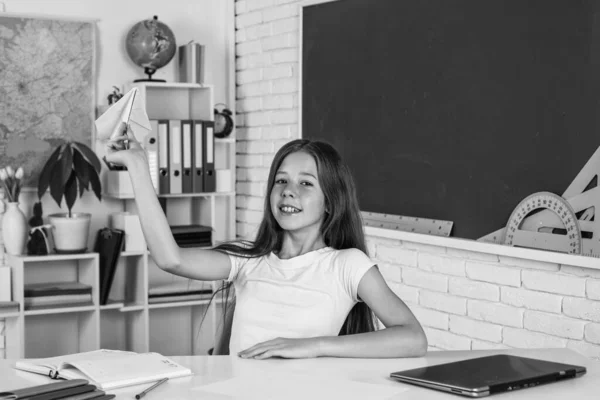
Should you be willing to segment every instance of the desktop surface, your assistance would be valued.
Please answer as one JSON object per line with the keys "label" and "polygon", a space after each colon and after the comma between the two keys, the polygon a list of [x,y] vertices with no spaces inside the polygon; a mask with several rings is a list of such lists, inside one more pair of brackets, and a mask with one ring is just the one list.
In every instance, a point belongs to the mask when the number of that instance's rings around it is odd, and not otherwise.
{"label": "desktop surface", "polygon": [[[170,356],[171,359],[193,370],[194,376],[174,379],[149,392],[144,399],[192,399],[217,400],[271,398],[286,399],[297,399],[310,392],[319,393],[314,399],[338,398],[330,393],[344,394],[343,398],[347,400],[368,398],[372,400],[383,399],[459,399],[464,397],[398,382],[388,376],[391,372],[434,365],[495,354],[509,354],[583,366],[587,367],[587,374],[578,378],[495,395],[490,398],[507,399],[597,399],[600,388],[600,362],[594,361],[568,349],[514,349],[506,350],[450,351],[431,351],[425,357],[398,359],[346,359],[340,358],[247,360],[232,356]],[[47,377],[12,369],[15,360],[0,360],[0,391],[53,382]],[[147,388],[147,384],[108,391],[117,395],[115,400],[130,399]],[[374,395],[365,397],[365,389]],[[264,395],[271,389],[270,396]],[[348,391],[355,395],[347,396]]]}

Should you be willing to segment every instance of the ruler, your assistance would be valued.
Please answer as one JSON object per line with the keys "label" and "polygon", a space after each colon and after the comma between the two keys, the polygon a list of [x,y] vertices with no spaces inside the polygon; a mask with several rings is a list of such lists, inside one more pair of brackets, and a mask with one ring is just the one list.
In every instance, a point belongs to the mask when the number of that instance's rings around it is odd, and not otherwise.
{"label": "ruler", "polygon": [[364,226],[367,226],[406,231],[410,232],[449,237],[453,226],[453,221],[438,220],[416,217],[395,215],[391,214],[385,214],[361,211]]}

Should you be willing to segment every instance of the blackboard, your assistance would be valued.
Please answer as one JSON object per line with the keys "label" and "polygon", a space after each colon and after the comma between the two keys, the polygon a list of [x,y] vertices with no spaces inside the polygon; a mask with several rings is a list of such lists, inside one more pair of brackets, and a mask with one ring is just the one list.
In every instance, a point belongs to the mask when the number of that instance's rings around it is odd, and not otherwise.
{"label": "blackboard", "polygon": [[577,0],[340,0],[302,7],[301,35],[301,116],[303,137],[328,141],[339,150],[354,174],[362,211],[454,221],[452,236],[477,239],[505,226],[511,213],[521,200],[534,192],[547,191],[562,194],[600,144],[600,36],[597,1]]}

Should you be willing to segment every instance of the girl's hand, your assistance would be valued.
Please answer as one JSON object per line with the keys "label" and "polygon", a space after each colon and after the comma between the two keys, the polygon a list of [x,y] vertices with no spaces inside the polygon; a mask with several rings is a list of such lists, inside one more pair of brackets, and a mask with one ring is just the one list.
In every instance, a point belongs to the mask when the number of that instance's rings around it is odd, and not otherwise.
{"label": "girl's hand", "polygon": [[318,357],[320,352],[319,342],[318,338],[297,339],[278,338],[260,343],[238,353],[241,358],[264,359],[272,357],[293,358],[311,358]]}
{"label": "girl's hand", "polygon": [[122,135],[109,140],[106,145],[106,152],[105,161],[111,163],[121,166],[128,167],[132,165],[136,161],[143,161],[146,165],[146,154],[144,150],[136,140],[129,126],[125,126],[122,131]]}

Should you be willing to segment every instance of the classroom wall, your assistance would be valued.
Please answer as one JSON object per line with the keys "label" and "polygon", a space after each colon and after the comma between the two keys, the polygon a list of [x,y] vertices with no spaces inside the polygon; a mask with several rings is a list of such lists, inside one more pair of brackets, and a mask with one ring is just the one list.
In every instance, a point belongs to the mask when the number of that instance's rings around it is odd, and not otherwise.
{"label": "classroom wall", "polygon": [[[369,250],[392,289],[407,303],[425,328],[431,349],[450,349],[455,350],[504,348],[569,347],[589,357],[600,358],[600,269],[582,268],[477,252],[369,236],[368,240]],[[261,219],[268,168],[276,151],[289,140],[298,138],[299,42],[298,38],[300,2],[291,0],[242,0],[236,2],[236,68],[238,127],[237,132],[237,231],[240,237],[252,238]]]}
{"label": "classroom wall", "polygon": [[[232,15],[227,15],[228,1],[222,0],[123,0],[6,0],[0,2],[0,11],[11,13],[18,13],[29,16],[45,16],[68,17],[97,20],[96,99],[97,104],[107,105],[107,97],[114,85],[124,91],[124,84],[129,83],[136,79],[146,77],[142,69],[133,63],[126,53],[124,40],[128,31],[135,23],[156,15],[173,30],[178,46],[193,40],[206,46],[206,61],[205,80],[215,86],[214,99],[216,103],[228,103],[229,80],[228,67],[227,29]],[[88,242],[88,248],[92,248],[97,230],[108,224],[108,215],[112,212],[123,211],[122,202],[106,198],[99,202],[94,195],[87,192],[83,198],[78,200],[73,210],[79,212],[92,212],[92,220]],[[154,77],[172,82],[177,80],[176,56],[169,64],[157,71]],[[32,205],[38,199],[34,191],[25,191],[20,198],[20,206],[27,216],[31,216]],[[43,198],[44,216],[57,212],[62,212],[50,197],[47,193]],[[4,358],[4,321],[0,319],[0,358]],[[4,265],[3,246],[0,246],[0,266]]]}

